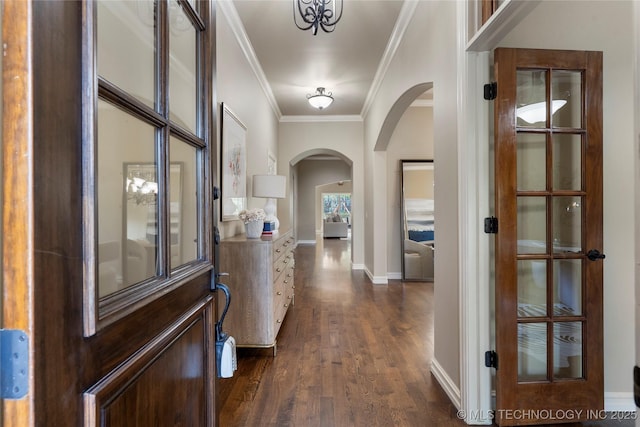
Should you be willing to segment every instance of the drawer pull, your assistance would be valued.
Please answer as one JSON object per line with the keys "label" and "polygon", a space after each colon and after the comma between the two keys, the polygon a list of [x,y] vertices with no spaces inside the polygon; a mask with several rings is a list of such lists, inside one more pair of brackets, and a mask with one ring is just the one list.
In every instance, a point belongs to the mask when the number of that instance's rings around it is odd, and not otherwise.
{"label": "drawer pull", "polygon": [[278,254],[279,253],[281,252],[281,249],[279,248],[275,250]]}
{"label": "drawer pull", "polygon": [[291,274],[289,273],[287,273],[287,277],[291,277]]}
{"label": "drawer pull", "polygon": [[277,272],[281,272],[281,270],[279,267],[277,268],[276,269]]}
{"label": "drawer pull", "polygon": [[282,292],[278,291],[277,294],[278,295],[282,295]]}
{"label": "drawer pull", "polygon": [[286,259],[282,262],[285,264],[289,263],[288,262],[288,259]]}
{"label": "drawer pull", "polygon": [[292,299],[292,296],[290,296],[286,297],[290,300]]}
{"label": "drawer pull", "polygon": [[288,280],[284,280],[284,283],[287,284],[288,282]]}
{"label": "drawer pull", "polygon": [[283,305],[285,306],[283,307],[287,308],[289,304],[287,303]]}
{"label": "drawer pull", "polygon": [[277,319],[277,323],[281,323],[281,319]]}

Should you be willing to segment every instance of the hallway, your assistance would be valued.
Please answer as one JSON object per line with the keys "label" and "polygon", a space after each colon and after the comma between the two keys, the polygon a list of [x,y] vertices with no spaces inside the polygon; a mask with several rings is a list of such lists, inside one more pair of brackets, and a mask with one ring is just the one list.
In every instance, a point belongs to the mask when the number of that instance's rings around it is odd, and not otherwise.
{"label": "hallway", "polygon": [[[220,427],[401,427],[435,427],[466,426],[456,415],[456,410],[430,372],[430,364],[433,352],[433,328],[432,319],[433,283],[391,281],[389,285],[372,285],[363,272],[350,270],[350,242],[346,240],[319,240],[317,245],[304,245],[296,247],[296,302],[289,310],[278,337],[277,357],[271,357],[271,350],[238,349],[238,370],[232,379],[219,379]],[[632,427],[633,420],[612,419],[630,413],[608,414],[609,421],[590,422],[582,424],[559,424],[565,426]]]}
{"label": "hallway", "polygon": [[434,284],[393,282],[388,286],[371,285],[363,271],[350,271],[350,242],[346,240],[319,240],[316,246],[298,246],[296,250],[296,302],[287,315],[278,337],[277,357],[270,357],[270,351],[239,349],[238,370],[234,378],[220,380],[221,426],[425,426],[461,426],[466,424],[456,418],[456,410],[429,371],[432,354],[433,331],[431,311]]}

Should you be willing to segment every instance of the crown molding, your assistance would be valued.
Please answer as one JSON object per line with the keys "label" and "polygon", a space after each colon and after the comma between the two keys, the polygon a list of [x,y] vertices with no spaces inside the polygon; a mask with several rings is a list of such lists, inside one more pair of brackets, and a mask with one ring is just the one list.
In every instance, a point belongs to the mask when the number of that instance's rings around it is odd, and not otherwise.
{"label": "crown molding", "polygon": [[398,48],[406,30],[414,14],[418,1],[406,0],[403,5],[384,53],[379,65],[375,76],[366,98],[360,115],[365,118],[387,72],[389,66]]}
{"label": "crown molding", "polygon": [[362,116],[358,115],[292,115],[288,115],[286,116],[281,116],[279,121],[282,123],[285,122],[289,122],[293,123],[298,122],[362,122],[363,120]]}
{"label": "crown molding", "polygon": [[259,62],[245,29],[234,5],[231,0],[218,0],[217,5],[227,19],[245,57],[253,71],[266,97],[278,120],[282,119],[282,115],[270,85]]}

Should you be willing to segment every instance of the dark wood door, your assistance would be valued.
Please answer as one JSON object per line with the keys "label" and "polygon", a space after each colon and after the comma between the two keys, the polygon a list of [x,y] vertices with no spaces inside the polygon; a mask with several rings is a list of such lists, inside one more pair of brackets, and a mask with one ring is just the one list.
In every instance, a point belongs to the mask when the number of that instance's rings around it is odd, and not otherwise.
{"label": "dark wood door", "polygon": [[496,238],[496,292],[497,404],[496,421],[501,425],[544,424],[592,419],[603,409],[602,300],[603,271],[602,188],[602,52],[586,52],[510,49],[502,48],[495,51],[495,73],[497,84],[497,97],[495,101],[495,159],[496,209],[499,226]]}
{"label": "dark wood door", "polygon": [[[210,290],[213,263],[212,232],[215,221],[211,191],[215,160],[216,122],[212,84],[214,75],[215,35],[214,2],[121,2],[135,14],[113,16],[132,29],[131,19],[150,22],[150,31],[141,26],[130,34],[151,33],[151,103],[135,99],[117,79],[100,75],[97,1],[32,2],[10,1],[4,4],[2,22],[6,47],[3,65],[3,205],[3,319],[5,327],[24,330],[29,340],[29,389],[23,397],[3,401],[2,422],[7,426],[216,426],[215,323],[215,294]],[[193,122],[174,118],[181,113],[169,105],[170,70],[176,68],[167,40],[182,43],[173,32],[175,22],[188,23],[186,43],[196,46],[193,81],[196,105]],[[151,170],[156,190],[142,199],[127,190],[122,155],[133,152],[138,142],[152,153],[150,165],[136,155],[130,158],[144,170]],[[146,239],[136,239],[119,230],[110,234],[105,225],[127,223],[126,204],[154,215],[145,226]],[[111,116],[125,117],[120,126],[111,126],[118,139],[104,133],[103,128],[114,123]],[[143,248],[144,263],[136,264],[130,241]],[[150,129],[149,141],[129,130],[133,124]],[[179,194],[183,217],[174,220],[175,194]],[[138,71],[135,66],[123,63],[125,79]],[[135,278],[131,272],[135,266],[144,272]],[[178,57],[178,68],[188,62]],[[113,173],[112,180],[100,174]]]}

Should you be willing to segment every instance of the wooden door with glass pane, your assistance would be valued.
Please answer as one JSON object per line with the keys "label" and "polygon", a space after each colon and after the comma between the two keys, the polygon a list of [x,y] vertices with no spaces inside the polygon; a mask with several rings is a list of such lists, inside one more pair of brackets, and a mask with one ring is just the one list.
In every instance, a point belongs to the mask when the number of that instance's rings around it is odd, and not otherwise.
{"label": "wooden door with glass pane", "polygon": [[5,157],[4,187],[12,189],[3,210],[4,281],[17,290],[11,310],[23,317],[30,352],[29,389],[24,397],[4,406],[3,419],[11,425],[66,426],[215,426],[215,300],[211,288],[214,211],[211,191],[216,141],[215,112],[212,87],[215,45],[214,2],[194,0],[94,1],[14,2],[3,9],[3,30],[15,35],[7,47],[3,72],[8,98],[15,101],[3,112],[11,125],[3,128],[3,151],[14,159]]}
{"label": "wooden door with glass pane", "polygon": [[499,226],[496,238],[496,348],[498,363],[496,374],[496,421],[501,425],[547,424],[551,422],[571,422],[592,417],[603,408],[603,341],[602,284],[603,280],[602,191],[602,52],[532,50],[497,48],[494,55],[497,95],[495,102],[495,154],[496,212]]}

